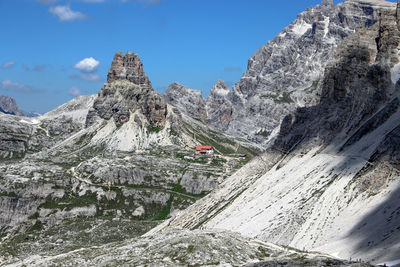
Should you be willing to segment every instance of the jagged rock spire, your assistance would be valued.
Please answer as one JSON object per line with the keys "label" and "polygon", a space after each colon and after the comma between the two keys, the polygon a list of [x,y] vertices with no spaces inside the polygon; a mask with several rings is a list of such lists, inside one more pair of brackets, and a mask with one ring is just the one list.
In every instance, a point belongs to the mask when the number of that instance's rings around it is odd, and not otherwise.
{"label": "jagged rock spire", "polygon": [[145,85],[152,86],[148,78],[143,69],[143,65],[138,55],[131,52],[127,52],[124,56],[122,52],[117,52],[115,55],[110,68],[108,72],[107,78],[107,82],[110,83],[116,80],[127,80],[135,84],[140,85]]}
{"label": "jagged rock spire", "polygon": [[321,5],[327,5],[334,6],[333,0],[322,0]]}
{"label": "jagged rock spire", "polygon": [[225,82],[222,80],[218,80],[216,84],[215,84],[213,88],[217,88],[229,90],[226,86]]}
{"label": "jagged rock spire", "polygon": [[221,96],[226,96],[229,92],[230,91],[226,86],[225,82],[222,80],[218,80],[216,84],[211,88],[210,94],[212,97]]}
{"label": "jagged rock spire", "polygon": [[150,125],[162,128],[165,124],[167,113],[167,104],[164,98],[152,89],[151,83],[143,70],[143,65],[138,55],[134,53],[129,52],[125,55],[121,52],[117,52],[115,55],[108,73],[107,82],[100,91],[97,98],[88,113],[86,120],[86,127],[93,125],[98,118],[106,120],[113,118],[117,126],[119,126],[129,121],[132,114],[139,110],[145,117]]}

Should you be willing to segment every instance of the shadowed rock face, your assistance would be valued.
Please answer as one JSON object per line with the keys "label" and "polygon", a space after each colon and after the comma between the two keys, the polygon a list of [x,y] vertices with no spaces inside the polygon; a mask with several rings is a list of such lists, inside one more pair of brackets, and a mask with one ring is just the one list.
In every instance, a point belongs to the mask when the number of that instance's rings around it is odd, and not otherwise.
{"label": "shadowed rock face", "polygon": [[[335,60],[328,65],[321,83],[321,95],[320,104],[307,108],[300,108],[293,114],[286,117],[281,125],[281,130],[274,145],[285,151],[289,150],[302,138],[307,138],[302,142],[304,147],[311,146],[305,141],[318,137],[319,142],[330,143],[335,136],[344,129],[349,133],[355,134],[350,140],[349,145],[359,140],[365,133],[374,129],[394,113],[398,106],[398,99],[389,100],[398,93],[398,89],[392,82],[391,71],[399,62],[400,33],[397,27],[394,9],[389,10],[381,9],[379,21],[371,27],[358,30],[355,34],[347,38],[339,45],[334,54]],[[375,119],[366,123],[367,119],[381,108],[383,109],[375,115]],[[355,133],[353,132],[365,123],[367,124]],[[383,104],[387,106],[382,108]]]}
{"label": "shadowed rock face", "polygon": [[113,118],[118,127],[130,120],[131,115],[137,111],[141,112],[152,126],[159,127],[164,126],[167,113],[167,103],[161,95],[154,91],[148,78],[143,69],[143,65],[137,54],[129,52],[124,56],[121,52],[117,52],[114,57],[112,64],[108,72],[107,82],[100,91],[97,98],[94,103],[93,108],[90,109],[86,120],[86,127],[90,126],[99,118],[107,120]]}

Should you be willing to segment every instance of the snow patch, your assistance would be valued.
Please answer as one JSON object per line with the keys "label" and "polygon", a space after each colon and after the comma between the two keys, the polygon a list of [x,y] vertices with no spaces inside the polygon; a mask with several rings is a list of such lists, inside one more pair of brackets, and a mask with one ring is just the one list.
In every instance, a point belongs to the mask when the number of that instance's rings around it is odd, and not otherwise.
{"label": "snow patch", "polygon": [[324,20],[324,38],[326,37],[329,32],[330,19],[329,17],[325,17]]}
{"label": "snow patch", "polygon": [[37,119],[31,119],[28,121],[24,119],[22,119],[18,122],[24,123],[31,124],[35,125],[40,123],[41,122]]}
{"label": "snow patch", "polygon": [[228,95],[229,92],[230,91],[222,88],[215,88],[213,91],[213,93],[221,96],[225,96]]}
{"label": "snow patch", "polygon": [[391,267],[391,266],[395,266],[399,264],[400,264],[400,259],[396,260],[388,262],[380,263],[376,265],[384,266],[386,263],[386,266]]}
{"label": "snow patch", "polygon": [[294,24],[292,28],[292,32],[296,34],[301,36],[307,32],[308,30],[312,28],[312,25],[303,21],[299,24]]}
{"label": "snow patch", "polygon": [[286,36],[286,32],[282,32],[278,34],[278,37],[283,38]]}
{"label": "snow patch", "polygon": [[400,78],[400,63],[398,64],[396,64],[391,70],[391,77],[393,84],[396,84],[397,82]]}

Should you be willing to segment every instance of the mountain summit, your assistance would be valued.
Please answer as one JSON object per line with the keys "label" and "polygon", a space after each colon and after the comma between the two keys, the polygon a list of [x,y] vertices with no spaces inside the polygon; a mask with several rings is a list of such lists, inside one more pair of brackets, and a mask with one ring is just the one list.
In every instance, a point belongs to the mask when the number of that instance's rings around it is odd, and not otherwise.
{"label": "mountain summit", "polygon": [[20,109],[16,102],[14,98],[8,96],[2,95],[0,97],[0,112],[3,113],[8,114],[21,116],[25,116],[24,112]]}
{"label": "mountain summit", "polygon": [[[97,118],[108,120],[113,118],[117,126],[125,123],[130,120],[133,114],[138,112],[144,116],[152,126],[159,127],[164,126],[167,114],[167,106],[166,102],[162,96],[154,91],[148,78],[143,69],[143,65],[137,54],[129,52],[124,56],[121,52],[117,52],[115,55],[108,73],[107,82],[99,92],[98,96],[88,114],[86,122],[87,127],[93,125]],[[138,116],[136,120],[141,120]]]}
{"label": "mountain summit", "polygon": [[145,85],[151,87],[151,83],[148,78],[143,69],[143,65],[139,57],[136,53],[128,52],[124,56],[122,52],[117,52],[114,56],[111,66],[108,72],[107,79],[107,83],[111,83],[116,80],[127,80],[137,85]]}
{"label": "mountain summit", "polygon": [[[318,102],[321,93],[318,89],[323,76],[325,68],[332,58],[334,50],[342,40],[351,35],[360,27],[369,27],[377,22],[381,10],[392,10],[396,7],[396,3],[374,0],[348,0],[336,6],[329,0],[310,8],[299,14],[294,22],[288,26],[272,40],[255,52],[248,61],[248,66],[246,71],[238,82],[234,85],[232,90],[218,90],[221,94],[217,97],[213,89],[206,100],[207,104],[205,112],[207,116],[206,121],[212,125],[234,136],[242,137],[257,143],[266,144],[278,134],[280,124],[285,116],[300,107],[312,106]],[[197,103],[204,105],[199,101],[195,101],[193,105]]]}

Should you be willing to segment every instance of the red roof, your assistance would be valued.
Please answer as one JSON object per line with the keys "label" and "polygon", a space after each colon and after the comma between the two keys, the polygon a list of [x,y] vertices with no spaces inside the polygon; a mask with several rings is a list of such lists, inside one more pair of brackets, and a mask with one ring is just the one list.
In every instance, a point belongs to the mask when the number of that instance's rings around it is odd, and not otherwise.
{"label": "red roof", "polygon": [[196,149],[196,151],[210,150],[214,148],[211,146],[197,146]]}

